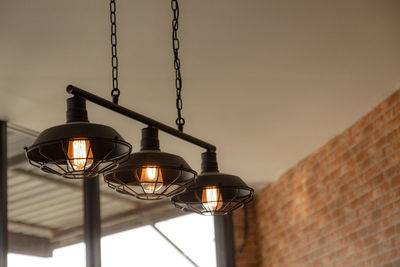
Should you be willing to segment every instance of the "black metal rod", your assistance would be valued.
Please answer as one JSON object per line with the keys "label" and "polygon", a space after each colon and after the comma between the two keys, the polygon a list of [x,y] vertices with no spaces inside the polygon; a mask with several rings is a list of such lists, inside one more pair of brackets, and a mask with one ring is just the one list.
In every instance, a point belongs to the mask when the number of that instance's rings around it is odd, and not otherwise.
{"label": "black metal rod", "polygon": [[101,240],[101,226],[100,207],[100,203],[99,180],[97,176],[93,178],[85,179],[84,182],[84,233],[86,249],[86,267],[101,267],[101,248],[100,244]]}
{"label": "black metal rod", "polygon": [[171,240],[160,230],[154,225],[151,225],[155,231],[156,231],[170,244],[182,255],[183,255],[193,266],[198,267],[200,266],[198,265],[187,255]]}
{"label": "black metal rod", "polygon": [[0,267],[7,267],[8,239],[8,229],[7,198],[7,123],[3,121],[0,121],[0,140],[1,144],[0,151]]}
{"label": "black metal rod", "polygon": [[208,151],[212,152],[216,152],[216,147],[213,145],[197,138],[188,134],[179,131],[167,125],[143,115],[123,107],[105,99],[97,96],[86,91],[76,87],[72,85],[67,85],[67,92],[76,96],[82,97],[91,102],[92,102],[123,115],[153,127],[157,128],[162,131],[179,138],[191,143],[207,149]]}
{"label": "black metal rod", "polygon": [[216,249],[217,263],[217,267],[236,267],[235,253],[233,231],[233,225],[231,212],[227,215],[223,216],[214,216],[214,225],[215,235]]}

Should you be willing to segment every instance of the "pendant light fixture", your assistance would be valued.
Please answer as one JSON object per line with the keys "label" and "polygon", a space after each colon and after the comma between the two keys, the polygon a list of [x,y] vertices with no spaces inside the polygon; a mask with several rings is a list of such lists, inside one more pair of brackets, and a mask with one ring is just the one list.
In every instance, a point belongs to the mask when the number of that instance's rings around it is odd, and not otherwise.
{"label": "pendant light fixture", "polygon": [[[106,183],[118,193],[130,195],[140,199],[149,200],[155,200],[170,197],[175,206],[186,211],[192,211],[206,215],[223,215],[241,207],[253,199],[254,190],[249,187],[237,176],[219,173],[216,159],[215,146],[191,135],[182,132],[185,121],[182,115],[182,79],[180,68],[178,31],[179,7],[177,0],[171,0],[171,7],[173,11],[172,30],[172,38],[174,57],[177,117],[176,122],[178,130],[134,111],[118,105],[120,93],[118,86],[118,68],[116,24],[116,7],[115,0],[110,0],[110,9],[113,88],[111,92],[112,102],[71,85],[67,86],[67,92],[75,96],[67,100],[67,124],[50,128],[42,132],[32,146],[26,149],[26,155],[30,163],[46,172],[57,174],[67,178],[82,178],[91,177],[102,173]],[[131,154],[132,146],[123,140],[121,136],[113,129],[107,126],[89,123],[85,104],[86,100],[142,123],[148,126],[142,130],[141,151]],[[184,159],[179,156],[160,151],[158,135],[159,130],[203,148],[208,152],[202,153],[202,172],[196,181],[197,174]]]}
{"label": "pendant light fixture", "polygon": [[41,169],[46,172],[53,173],[68,178],[88,178],[96,175],[114,167],[119,163],[128,159],[132,148],[130,144],[124,141],[122,137],[112,128],[104,125],[89,123],[86,108],[86,100],[81,97],[75,96],[67,100],[67,124],[56,126],[48,129],[42,132],[31,146],[25,149],[27,158],[32,165]]}
{"label": "pendant light fixture", "polygon": [[[195,180],[197,173],[193,171],[184,159],[178,156],[160,151],[158,135],[158,129],[153,127],[142,128],[141,151],[131,155],[129,160],[115,169],[104,173],[104,179],[107,184],[119,193],[128,194],[143,200],[157,200],[172,196],[181,192]],[[178,117],[176,121],[179,130],[183,131],[184,120],[181,116],[182,104],[181,94],[182,84],[182,80],[180,70],[180,60],[178,56],[179,45],[179,41],[177,36],[179,12],[179,7],[176,0],[172,0],[171,5],[174,17],[172,24],[173,32],[172,36],[174,56],[174,62],[177,97],[176,105],[178,112]],[[116,43],[116,9],[115,0],[111,0],[110,12],[111,16],[111,31],[112,35],[111,40],[112,47],[113,79],[114,88],[112,94],[114,98],[119,95],[119,90],[116,88],[118,84],[118,76],[114,74],[114,69],[116,74],[118,73],[118,64]]]}
{"label": "pendant light fixture", "polygon": [[158,129],[153,127],[142,128],[141,151],[131,155],[130,159],[115,169],[104,173],[104,179],[110,187],[121,193],[129,194],[143,200],[156,200],[165,198],[182,192],[189,185],[193,183],[197,175],[195,171],[191,169],[185,160],[179,156],[159,151]]}
{"label": "pendant light fixture", "polygon": [[254,190],[246,185],[239,177],[232,175],[220,173],[218,170],[218,166],[215,152],[206,152],[202,154],[202,172],[198,177],[196,183],[190,186],[186,191],[181,194],[174,196],[171,200],[176,206],[184,211],[190,211],[205,215],[224,215],[234,210],[242,207],[253,199]]}

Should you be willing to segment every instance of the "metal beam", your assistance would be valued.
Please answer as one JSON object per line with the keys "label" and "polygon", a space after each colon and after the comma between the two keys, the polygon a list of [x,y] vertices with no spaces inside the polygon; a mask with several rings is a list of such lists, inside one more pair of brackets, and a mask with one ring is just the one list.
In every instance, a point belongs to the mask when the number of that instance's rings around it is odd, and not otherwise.
{"label": "metal beam", "polygon": [[[104,218],[101,225],[102,229],[101,234],[104,236],[128,230],[147,225],[155,224],[155,223],[180,216],[185,215],[182,211],[172,207],[169,201],[163,201],[153,204],[149,204],[143,205],[143,207],[138,209],[134,209]],[[54,242],[53,246],[56,248],[74,244],[82,242],[83,236],[83,226],[77,226],[57,232],[52,240]]]}
{"label": "metal beam", "polygon": [[101,250],[100,246],[101,232],[100,202],[99,180],[97,176],[92,178],[86,179],[84,181],[84,232],[86,248],[86,267],[101,267]]}
{"label": "metal beam", "polygon": [[7,123],[3,121],[0,121],[0,182],[0,267],[7,267],[8,240],[8,224],[7,201]]}
{"label": "metal beam", "polygon": [[40,133],[36,131],[20,126],[9,122],[7,124],[7,128],[19,133],[23,134],[29,137],[34,137],[34,138],[38,137]]}
{"label": "metal beam", "polygon": [[15,231],[26,233],[34,234],[36,236],[47,238],[53,238],[54,235],[57,229],[49,227],[31,223],[28,222],[16,221],[9,219],[8,222],[9,228],[8,230],[12,232]]}
{"label": "metal beam", "polygon": [[232,216],[230,212],[228,215],[220,216],[214,216],[215,239],[216,245],[217,267],[236,267],[235,258],[234,240],[233,233],[233,229]]}
{"label": "metal beam", "polygon": [[194,266],[197,267],[199,267],[189,256],[185,254],[183,250],[182,250],[171,240],[161,231],[154,225],[151,225],[154,230],[158,233],[172,246],[183,256]]}
{"label": "metal beam", "polygon": [[[42,181],[46,183],[50,183],[77,191],[81,191],[82,189],[81,185],[70,183],[71,182],[66,182],[60,179],[55,178],[51,178],[47,176],[41,175],[38,174],[30,171],[23,170],[24,169],[19,169],[14,169],[13,172],[31,177]],[[142,205],[131,200],[124,198],[118,196],[118,194],[106,192],[101,192],[101,196],[111,201],[118,202],[122,204],[131,206],[136,208],[137,207],[141,206]]]}
{"label": "metal beam", "polygon": [[9,252],[28,255],[32,256],[45,257],[52,257],[53,249],[50,239],[33,236],[17,233],[9,232],[8,236],[9,242]]}

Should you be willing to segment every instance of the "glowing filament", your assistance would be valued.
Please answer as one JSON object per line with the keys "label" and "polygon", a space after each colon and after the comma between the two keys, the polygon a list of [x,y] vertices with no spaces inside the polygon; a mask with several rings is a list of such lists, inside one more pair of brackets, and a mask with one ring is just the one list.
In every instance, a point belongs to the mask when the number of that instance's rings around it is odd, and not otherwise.
{"label": "glowing filament", "polygon": [[203,189],[202,194],[202,202],[205,209],[210,212],[214,212],[222,206],[222,198],[220,194],[220,191],[218,187],[213,186],[211,187],[207,187]]}
{"label": "glowing filament", "polygon": [[70,141],[69,142],[68,147],[68,151],[67,155],[69,159],[69,164],[72,165],[73,169],[77,171],[85,170],[86,169],[90,167],[93,163],[93,154],[91,149],[89,149],[90,145],[90,144],[89,140],[85,139],[74,139]]}
{"label": "glowing filament", "polygon": [[147,167],[142,169],[140,181],[145,193],[153,194],[157,192],[162,188],[163,184],[163,180],[162,176],[161,169],[156,167]]}

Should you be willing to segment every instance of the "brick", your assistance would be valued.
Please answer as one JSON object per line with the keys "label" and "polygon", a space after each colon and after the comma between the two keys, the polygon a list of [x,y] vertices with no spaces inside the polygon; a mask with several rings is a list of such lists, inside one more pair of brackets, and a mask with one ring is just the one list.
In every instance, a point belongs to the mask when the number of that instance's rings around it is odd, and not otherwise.
{"label": "brick", "polygon": [[391,182],[391,186],[394,187],[396,187],[400,185],[400,175],[397,176],[392,178]]}
{"label": "brick", "polygon": [[249,227],[246,244],[240,253],[244,238],[244,211],[234,212],[233,217],[237,267],[296,266],[385,266],[389,267],[400,266],[400,89],[344,132],[343,132],[283,174],[278,180],[268,185],[256,195],[254,202],[248,206],[248,216]]}

